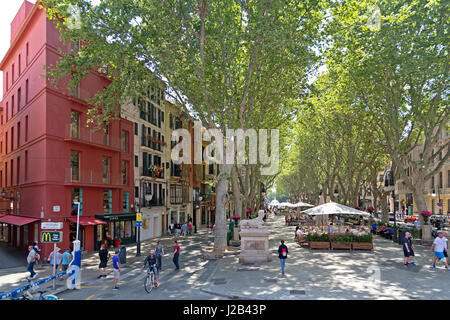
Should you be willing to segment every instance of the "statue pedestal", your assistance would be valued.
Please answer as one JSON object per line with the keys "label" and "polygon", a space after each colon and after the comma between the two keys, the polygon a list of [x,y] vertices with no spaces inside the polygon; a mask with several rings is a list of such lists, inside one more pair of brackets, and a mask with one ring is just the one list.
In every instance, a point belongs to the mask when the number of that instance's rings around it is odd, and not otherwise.
{"label": "statue pedestal", "polygon": [[423,225],[422,228],[422,244],[427,245],[427,244],[431,244],[433,241],[434,240],[431,232],[432,230],[432,225]]}
{"label": "statue pedestal", "polygon": [[246,263],[267,262],[271,261],[269,250],[269,236],[270,232],[268,227],[263,227],[261,228],[243,228],[240,233],[241,239],[241,250],[239,258],[239,263]]}
{"label": "statue pedestal", "polygon": [[233,240],[235,241],[239,241],[239,232],[237,227],[235,227],[233,233]]}

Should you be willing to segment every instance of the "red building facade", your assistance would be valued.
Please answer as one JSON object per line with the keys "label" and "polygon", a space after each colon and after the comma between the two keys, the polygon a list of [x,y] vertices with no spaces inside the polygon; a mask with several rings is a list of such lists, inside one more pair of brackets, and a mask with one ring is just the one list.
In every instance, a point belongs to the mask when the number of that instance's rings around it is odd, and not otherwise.
{"label": "red building facade", "polygon": [[46,18],[45,11],[30,3],[25,1],[11,24],[11,46],[0,65],[3,75],[3,99],[0,104],[0,189],[2,193],[0,220],[1,240],[6,241],[18,248],[25,250],[29,244],[37,241],[46,258],[54,245],[40,243],[41,222],[63,222],[63,242],[57,245],[63,249],[71,246],[76,234],[76,212],[72,203],[80,202],[80,224],[79,237],[83,250],[95,251],[104,240],[114,245],[114,239],[123,242],[135,242],[133,180],[133,123],[122,118],[111,122],[104,130],[94,131],[86,127],[88,105],[84,101],[106,87],[110,83],[101,73],[93,72],[84,79],[78,88],[69,91],[62,82],[56,87],[45,76],[44,66],[55,65],[60,57],[59,49],[69,52],[78,46],[60,43],[59,32],[53,23]]}

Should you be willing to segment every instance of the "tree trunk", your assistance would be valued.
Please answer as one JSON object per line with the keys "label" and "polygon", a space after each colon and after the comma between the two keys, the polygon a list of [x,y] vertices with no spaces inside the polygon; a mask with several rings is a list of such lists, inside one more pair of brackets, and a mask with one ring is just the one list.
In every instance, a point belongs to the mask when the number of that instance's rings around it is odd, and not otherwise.
{"label": "tree trunk", "polygon": [[242,196],[240,190],[237,174],[235,165],[234,167],[233,165],[232,172],[232,183],[233,193],[235,204],[235,210],[234,214],[238,215],[243,218],[242,211]]}
{"label": "tree trunk", "polygon": [[222,164],[217,185],[216,192],[216,214],[215,225],[214,246],[214,250],[216,257],[222,257],[224,252],[227,247],[226,236],[227,236],[226,213],[227,194],[228,188],[228,179],[231,175],[231,165],[227,164]]}
{"label": "tree trunk", "polygon": [[387,205],[387,193],[382,193],[380,197],[380,201],[382,214],[382,218],[381,218],[383,223],[388,223],[389,221],[389,209]]}

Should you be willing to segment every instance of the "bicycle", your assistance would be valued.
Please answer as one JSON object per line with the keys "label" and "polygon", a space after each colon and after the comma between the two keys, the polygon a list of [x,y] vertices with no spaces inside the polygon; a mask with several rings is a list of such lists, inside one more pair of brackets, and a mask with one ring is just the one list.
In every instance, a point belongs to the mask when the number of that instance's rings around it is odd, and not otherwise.
{"label": "bicycle", "polygon": [[148,268],[147,271],[147,275],[144,280],[144,286],[145,290],[147,293],[151,293],[152,290],[155,285],[155,274],[154,276],[153,268]]}
{"label": "bicycle", "polygon": [[[36,292],[40,293],[39,298],[36,300],[59,300],[57,296],[50,294],[44,296],[43,294],[47,291],[45,290],[41,290]],[[29,291],[31,290],[27,290],[22,294],[23,295],[16,300],[35,300],[35,298]]]}

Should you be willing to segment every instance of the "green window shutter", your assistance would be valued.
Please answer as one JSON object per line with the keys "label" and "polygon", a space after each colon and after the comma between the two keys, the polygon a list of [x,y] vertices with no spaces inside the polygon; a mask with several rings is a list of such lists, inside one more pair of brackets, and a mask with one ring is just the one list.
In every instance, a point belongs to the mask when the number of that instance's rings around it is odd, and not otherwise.
{"label": "green window shutter", "polygon": [[80,188],[80,216],[82,216],[83,210],[83,190],[84,189]]}
{"label": "green window shutter", "polygon": [[112,214],[112,190],[109,190],[109,214]]}

